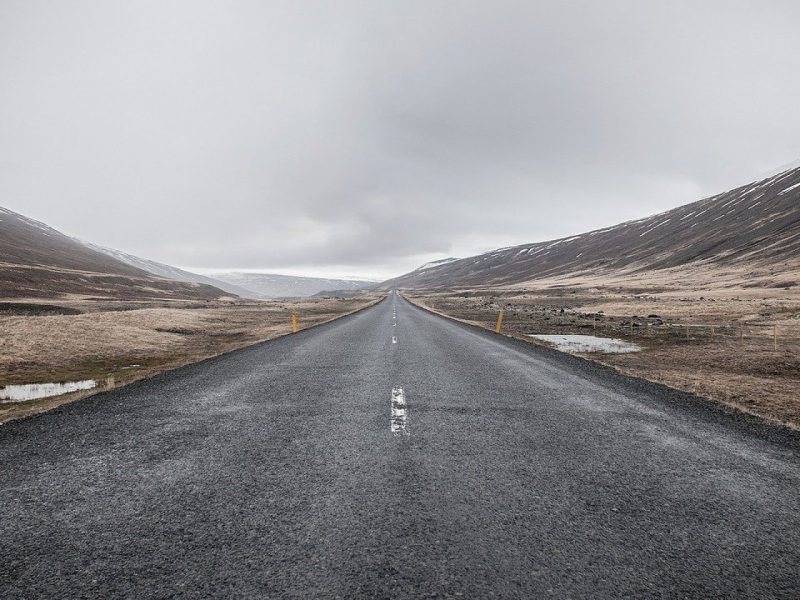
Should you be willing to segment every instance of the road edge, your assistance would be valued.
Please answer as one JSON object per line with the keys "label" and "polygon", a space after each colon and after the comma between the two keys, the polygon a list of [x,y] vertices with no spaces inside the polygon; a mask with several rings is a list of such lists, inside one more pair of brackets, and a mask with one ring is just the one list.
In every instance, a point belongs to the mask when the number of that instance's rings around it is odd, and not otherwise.
{"label": "road edge", "polygon": [[97,398],[105,394],[122,390],[136,384],[147,381],[184,368],[201,364],[207,361],[213,360],[263,344],[282,339],[293,335],[297,335],[351,316],[375,306],[384,301],[389,297],[388,293],[382,297],[356,309],[317,323],[300,328],[297,332],[286,332],[273,337],[250,342],[242,346],[207,356],[200,359],[169,367],[146,376],[128,381],[122,384],[111,387],[96,388],[85,393],[77,393],[73,398],[65,398],[62,402],[27,413],[13,415],[6,419],[0,419],[0,427],[12,423],[20,422],[47,414],[62,408],[77,404],[82,401]]}
{"label": "road edge", "polygon": [[800,430],[782,422],[771,420],[743,410],[733,405],[671,387],[662,383],[622,372],[613,367],[591,359],[562,352],[553,348],[513,336],[493,331],[474,322],[440,312],[400,294],[401,298],[413,306],[434,316],[450,320],[457,325],[491,339],[504,341],[517,349],[557,363],[574,368],[587,376],[607,378],[619,383],[632,393],[638,395],[649,394],[669,410],[679,410],[699,413],[712,422],[733,427],[751,434],[756,434],[767,440],[794,447],[800,451]]}

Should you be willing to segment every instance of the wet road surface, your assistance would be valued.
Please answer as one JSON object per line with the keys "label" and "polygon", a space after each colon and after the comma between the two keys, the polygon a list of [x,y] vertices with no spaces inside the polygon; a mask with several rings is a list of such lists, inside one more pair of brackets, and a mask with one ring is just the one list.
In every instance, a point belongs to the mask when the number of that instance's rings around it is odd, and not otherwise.
{"label": "wet road surface", "polygon": [[661,387],[630,379],[580,360],[475,329],[423,311],[393,294],[378,305],[331,323],[184,368],[60,408],[38,417],[0,426],[0,598],[216,597],[223,598],[599,597],[799,597],[800,588],[800,453],[797,436],[718,410]]}

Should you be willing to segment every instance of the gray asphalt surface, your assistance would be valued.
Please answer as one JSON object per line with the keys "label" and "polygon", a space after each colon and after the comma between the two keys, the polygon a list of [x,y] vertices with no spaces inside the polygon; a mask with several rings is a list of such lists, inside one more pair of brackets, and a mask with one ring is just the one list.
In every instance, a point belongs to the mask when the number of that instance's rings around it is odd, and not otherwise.
{"label": "gray asphalt surface", "polygon": [[[586,362],[462,325],[424,311],[393,295],[374,307],[325,325],[219,357],[69,405],[35,418],[0,426],[0,598],[217,597],[221,598],[592,597],[709,597],[797,598],[800,593],[800,450],[797,436],[710,407],[662,387],[620,376]],[[392,419],[392,388],[402,388],[406,407],[397,406]]]}

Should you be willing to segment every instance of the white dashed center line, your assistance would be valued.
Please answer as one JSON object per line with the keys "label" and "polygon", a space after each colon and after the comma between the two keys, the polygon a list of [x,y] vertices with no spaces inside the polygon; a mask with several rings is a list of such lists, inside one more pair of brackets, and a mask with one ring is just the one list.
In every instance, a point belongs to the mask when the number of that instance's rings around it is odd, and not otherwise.
{"label": "white dashed center line", "polygon": [[391,432],[398,433],[409,435],[407,428],[407,406],[402,388],[393,388],[391,395]]}

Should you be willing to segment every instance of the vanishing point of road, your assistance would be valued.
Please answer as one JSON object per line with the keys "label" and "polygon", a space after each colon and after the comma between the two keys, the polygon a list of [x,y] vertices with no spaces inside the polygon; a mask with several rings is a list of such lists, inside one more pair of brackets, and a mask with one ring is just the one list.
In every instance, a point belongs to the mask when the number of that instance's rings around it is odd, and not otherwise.
{"label": "vanishing point of road", "polygon": [[586,362],[433,315],[392,294],[377,305],[336,321],[106,392],[36,417],[0,426],[0,598],[394,598],[799,597],[800,593],[800,444],[796,435]]}

